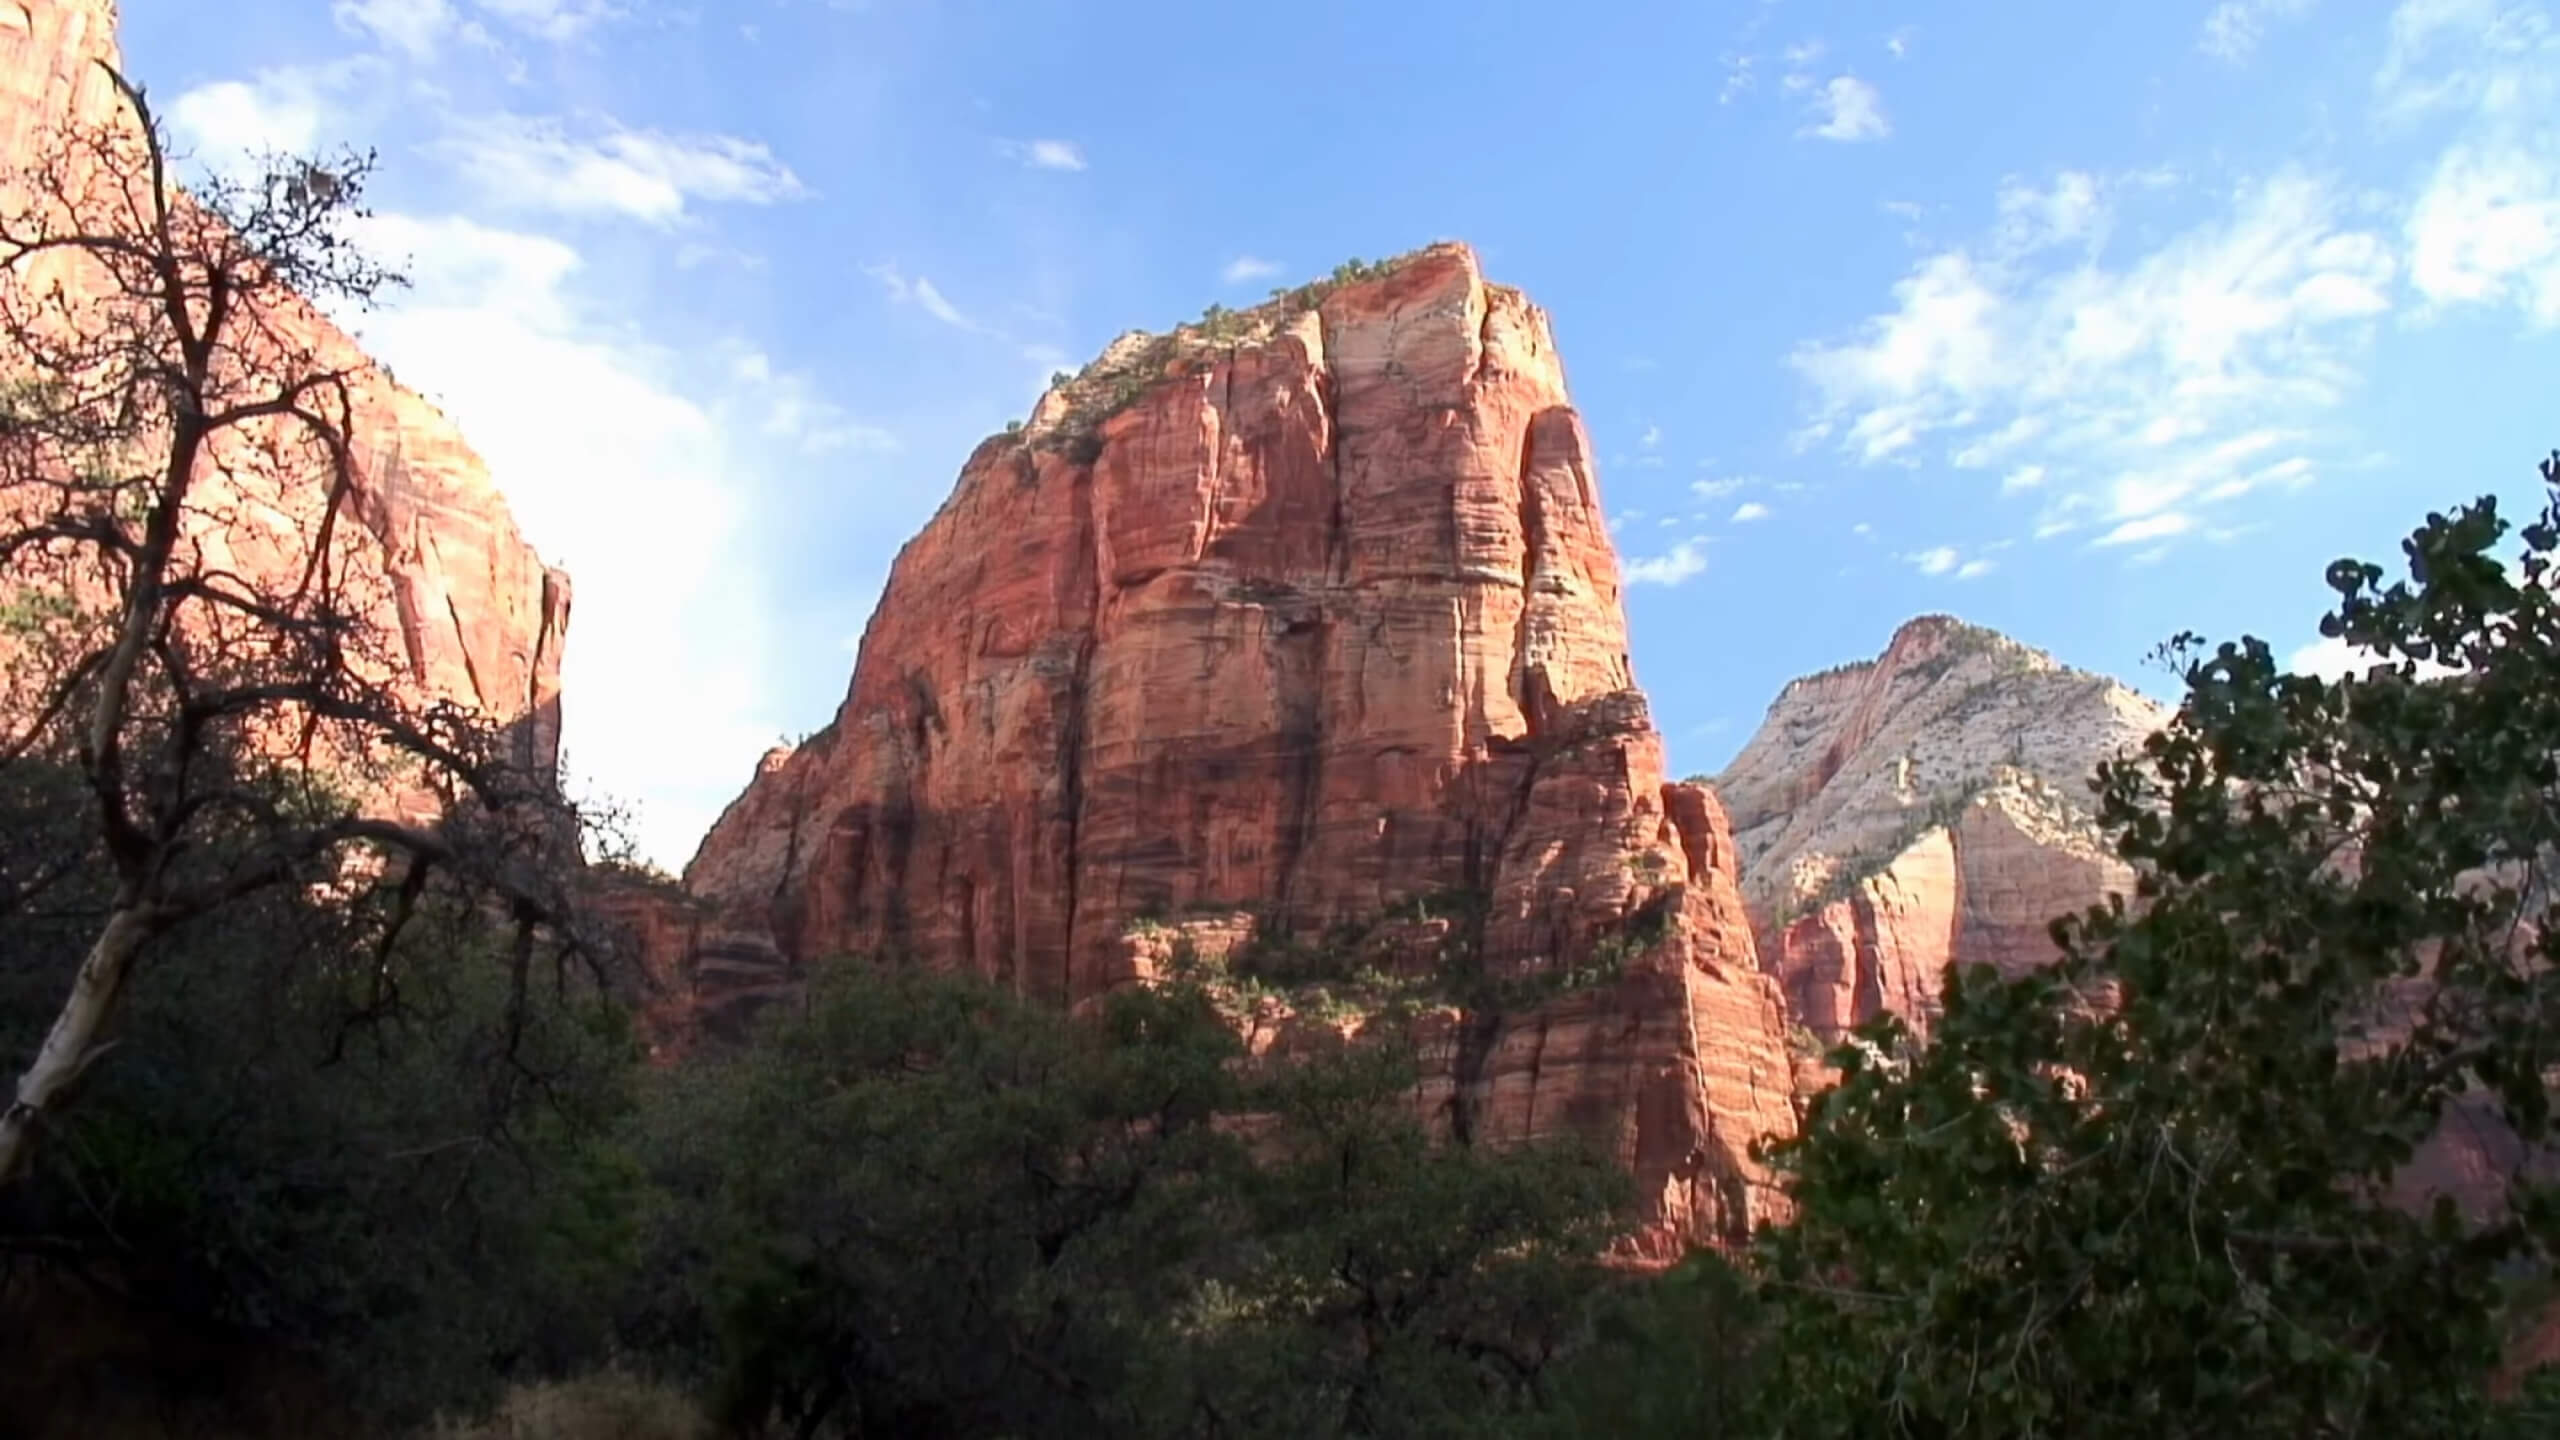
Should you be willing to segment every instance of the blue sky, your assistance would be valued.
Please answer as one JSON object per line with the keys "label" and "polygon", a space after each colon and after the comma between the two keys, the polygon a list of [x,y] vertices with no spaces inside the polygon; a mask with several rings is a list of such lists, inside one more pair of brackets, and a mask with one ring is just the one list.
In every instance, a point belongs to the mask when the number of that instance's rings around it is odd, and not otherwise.
{"label": "blue sky", "polygon": [[1494,0],[1307,0],[1288,6],[1016,0],[124,0],[126,61],[206,164],[255,146],[374,145],[383,155],[372,238],[416,283],[359,329],[404,379],[441,400],[488,458],[537,545],[579,585],[568,660],[569,763],[600,790],[638,803],[644,848],[676,866],[767,745],[830,717],[889,560],[944,496],[963,455],[1111,337],[1439,237],[1461,238],[1551,312],[1629,571],[1635,660],[1681,773],[1720,766],[1788,677],[1873,651],[1910,614],[1945,609],[2158,691],[2143,655],[2176,629],[2262,633],[2287,653],[2313,640],[2325,562],[2348,553],[2387,559],[2423,510],[2495,489],[2513,506],[2537,500],[2533,460],[2560,441],[2548,404],[2560,294],[2560,25],[2546,5],[2505,0],[2014,0],[2007,4],[1794,0],[1534,6]]}

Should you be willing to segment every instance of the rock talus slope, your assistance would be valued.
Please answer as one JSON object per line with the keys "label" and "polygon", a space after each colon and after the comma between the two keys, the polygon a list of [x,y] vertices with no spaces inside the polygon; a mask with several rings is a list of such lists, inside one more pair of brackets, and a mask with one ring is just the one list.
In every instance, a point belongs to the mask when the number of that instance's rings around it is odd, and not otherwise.
{"label": "rock talus slope", "polygon": [[[521,761],[548,770],[557,756],[561,657],[570,605],[568,578],[543,564],[519,533],[504,498],[452,422],[368,359],[357,342],[314,308],[298,303],[242,319],[264,344],[305,358],[311,369],[345,371],[351,391],[355,470],[351,512],[366,533],[354,588],[370,597],[374,632],[385,641],[396,671],[385,678],[423,701],[458,701],[514,728]],[[25,203],[9,180],[45,151],[61,126],[124,126],[130,119],[98,62],[118,63],[115,0],[0,0],[0,208]],[[320,477],[276,473],[247,447],[208,467],[197,494],[204,519],[190,536],[210,561],[255,576],[279,554],[300,554],[300,543],[277,544],[247,517],[308,535],[326,496]],[[42,277],[82,285],[75,266]]]}
{"label": "rock talus slope", "polygon": [[2111,679],[2071,669],[1998,634],[1937,615],[1905,623],[1879,657],[1792,682],[1771,706],[1759,730],[1713,784],[1730,811],[1761,961],[1786,992],[1792,1016],[1824,1041],[1882,1011],[1893,1011],[1925,1035],[1945,966],[1954,958],[2015,973],[2053,957],[2049,920],[2132,889],[2132,871],[2112,854],[2094,820],[2088,781],[2097,763],[2133,748],[2167,720],[2169,712]]}
{"label": "rock talus slope", "polygon": [[1148,973],[1156,962],[1132,934],[1167,917],[1216,916],[1228,939],[1313,936],[1459,895],[1487,969],[1529,977],[1582,965],[1605,944],[1636,951],[1620,978],[1511,1013],[1463,1012],[1447,1024],[1434,1081],[1453,1123],[1498,1140],[1580,1126],[1610,1134],[1648,1192],[1660,1245],[1736,1233],[1764,1202],[1748,1141],[1793,1123],[1778,996],[1759,971],[1720,814],[1703,790],[1665,783],[1659,738],[1629,669],[1617,565],[1595,493],[1592,458],[1543,314],[1447,244],[1350,283],[1170,337],[1126,336],[1075,381],[1043,398],[1028,427],[982,444],[938,514],[898,557],[835,721],[796,750],[774,754],[705,839],[684,880],[745,991],[831,956],[907,949],[1069,1006]]}

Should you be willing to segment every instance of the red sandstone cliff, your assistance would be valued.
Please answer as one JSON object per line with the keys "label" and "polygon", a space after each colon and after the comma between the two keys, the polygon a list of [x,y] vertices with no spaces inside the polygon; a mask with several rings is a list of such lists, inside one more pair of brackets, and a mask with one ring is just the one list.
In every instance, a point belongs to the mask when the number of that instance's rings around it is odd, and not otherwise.
{"label": "red sandstone cliff", "polygon": [[1759,972],[1720,814],[1704,790],[1664,783],[1660,739],[1629,670],[1616,559],[1605,534],[1589,449],[1543,314],[1449,244],[1370,276],[1169,337],[1127,336],[1015,432],[982,444],[939,513],[899,556],[835,721],[795,752],[773,754],[703,843],[684,878],[699,908],[686,979],[757,991],[829,956],[908,949],[1069,1005],[1149,972],[1162,916],[1237,944],[1359,932],[1395,950],[1393,913],[1457,895],[1488,970],[1535,977],[1632,950],[1621,978],[1512,1013],[1444,1012],[1432,1033],[1449,1121],[1495,1141],[1584,1126],[1612,1134],[1649,1196],[1657,1246],[1737,1232],[1762,1204],[1748,1142],[1792,1123],[1790,1075],[1775,990]]}
{"label": "red sandstone cliff", "polygon": [[[456,427],[429,403],[392,380],[339,328],[306,304],[296,304],[239,321],[262,344],[306,359],[309,369],[350,371],[355,469],[352,515],[364,528],[351,563],[350,592],[367,596],[375,633],[387,641],[393,667],[384,679],[421,699],[460,702],[516,729],[521,760],[548,769],[557,755],[560,658],[571,599],[566,575],[544,566],[519,533],[503,497]],[[97,62],[117,63],[115,0],[0,0],[0,206],[24,203],[6,179],[43,151],[61,125],[124,125],[129,118]],[[252,446],[218,456],[198,485],[192,539],[211,563],[256,576],[302,555],[325,496],[319,476],[280,471]],[[37,279],[79,289],[83,276],[66,261]]]}
{"label": "red sandstone cliff", "polygon": [[1987,962],[2010,974],[2052,958],[2049,920],[2131,890],[2132,872],[2111,853],[2093,818],[2087,783],[2098,762],[2132,748],[2168,719],[2166,711],[2110,679],[2075,670],[1989,631],[1934,615],[1901,626],[1880,657],[1790,683],[1745,748],[1713,783],[1730,810],[1763,964],[1786,991],[1792,1017],[1823,1040],[1888,1009],[1925,1034],[1948,961]]}

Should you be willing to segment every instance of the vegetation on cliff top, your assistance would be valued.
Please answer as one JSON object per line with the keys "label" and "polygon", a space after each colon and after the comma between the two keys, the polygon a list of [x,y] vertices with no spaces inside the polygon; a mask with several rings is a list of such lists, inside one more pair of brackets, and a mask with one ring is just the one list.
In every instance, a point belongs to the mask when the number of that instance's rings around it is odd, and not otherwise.
{"label": "vegetation on cliff top", "polygon": [[1035,449],[1055,450],[1087,463],[1099,452],[1099,428],[1159,382],[1186,375],[1236,346],[1263,341],[1291,318],[1314,309],[1341,287],[1382,278],[1442,245],[1436,243],[1378,261],[1347,259],[1325,276],[1294,287],[1275,287],[1265,302],[1238,311],[1213,303],[1196,319],[1154,336],[1139,330],[1124,335],[1078,372],[1055,371],[1049,389],[1066,397],[1067,411],[1055,423],[1045,426],[1011,422],[1003,433]]}

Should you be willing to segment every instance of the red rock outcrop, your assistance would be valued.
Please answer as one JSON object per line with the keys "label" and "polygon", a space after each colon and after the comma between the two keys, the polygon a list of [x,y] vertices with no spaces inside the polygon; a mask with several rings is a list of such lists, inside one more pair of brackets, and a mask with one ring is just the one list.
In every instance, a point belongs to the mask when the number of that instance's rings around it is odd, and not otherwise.
{"label": "red rock outcrop", "polygon": [[2012,974],[2053,958],[2049,920],[2131,890],[2132,872],[2108,850],[2090,812],[2087,783],[2098,762],[2133,747],[2168,718],[2164,710],[2113,681],[2069,668],[1995,633],[1935,615],[1904,624],[1880,657],[1790,683],[1750,742],[1714,784],[1731,809],[1762,962],[1787,993],[1792,1017],[1824,1041],[1884,1010],[1894,1012],[1925,1036],[1949,962],[1986,963]]}
{"label": "red rock outcrop", "polygon": [[1572,969],[1608,945],[1635,950],[1620,979],[1514,1013],[1449,1016],[1434,1085],[1453,1123],[1497,1141],[1579,1126],[1612,1134],[1652,1199],[1656,1248],[1738,1232],[1763,1205],[1747,1143],[1792,1124],[1790,1073],[1775,990],[1759,972],[1722,820],[1705,791],[1664,783],[1659,737],[1629,668],[1616,559],[1605,532],[1588,445],[1541,310],[1482,277],[1470,251],[1444,244],[1351,283],[1165,338],[1126,337],[1075,382],[1045,396],[1028,427],[981,445],[938,514],[898,557],[835,721],[795,751],[773,755],[704,841],[684,880],[735,948],[760,935],[790,964],[904,948],[1071,1006],[1150,970],[1131,932],[1152,917],[1214,915],[1267,940],[1363,925],[1439,896],[1468,896],[1487,968],[1519,977]]}
{"label": "red rock outcrop", "polygon": [[[241,319],[258,344],[303,357],[310,371],[343,370],[349,377],[355,462],[350,512],[364,532],[351,545],[350,593],[363,595],[389,662],[384,680],[422,701],[458,701],[515,728],[520,760],[546,770],[557,758],[560,659],[571,602],[567,576],[544,565],[518,532],[504,498],[454,425],[424,399],[400,386],[329,319],[297,300]],[[0,208],[26,203],[10,182],[67,125],[124,127],[130,118],[98,62],[118,63],[114,0],[0,0]],[[202,472],[191,539],[212,566],[228,566],[255,579],[280,564],[299,565],[325,498],[324,475],[281,468],[253,447],[241,445]],[[66,254],[41,279],[82,287],[78,263]]]}

